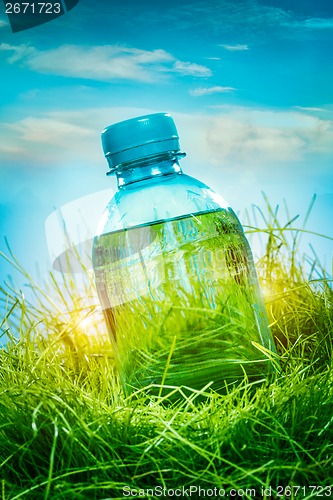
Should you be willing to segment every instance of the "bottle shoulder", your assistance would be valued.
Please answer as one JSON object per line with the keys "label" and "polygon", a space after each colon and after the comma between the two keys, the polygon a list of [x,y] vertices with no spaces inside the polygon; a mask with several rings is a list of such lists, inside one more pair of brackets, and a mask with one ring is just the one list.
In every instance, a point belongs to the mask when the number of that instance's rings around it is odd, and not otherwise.
{"label": "bottle shoulder", "polygon": [[182,173],[165,176],[146,182],[142,181],[135,186],[119,189],[110,201],[105,210],[97,232],[98,235],[127,228],[158,221],[167,220],[192,214],[230,208],[223,198],[202,182],[195,178]]}

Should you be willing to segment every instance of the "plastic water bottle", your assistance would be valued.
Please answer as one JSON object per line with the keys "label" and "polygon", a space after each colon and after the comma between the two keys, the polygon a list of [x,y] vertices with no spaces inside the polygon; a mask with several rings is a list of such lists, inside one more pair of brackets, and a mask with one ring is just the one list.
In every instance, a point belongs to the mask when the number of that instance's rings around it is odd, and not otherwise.
{"label": "plastic water bottle", "polygon": [[200,181],[183,173],[178,161],[185,156],[180,149],[178,133],[170,114],[158,113],[127,120],[107,127],[102,134],[103,149],[109,164],[110,174],[116,174],[118,189],[103,214],[93,245],[93,264],[98,295],[115,349],[116,362],[125,392],[150,385],[185,386],[200,389],[211,382],[211,387],[219,392],[226,384],[243,379],[245,374],[251,379],[267,375],[272,369],[270,352],[274,352],[274,344],[269,328],[251,251],[241,225],[235,213],[221,197]]}

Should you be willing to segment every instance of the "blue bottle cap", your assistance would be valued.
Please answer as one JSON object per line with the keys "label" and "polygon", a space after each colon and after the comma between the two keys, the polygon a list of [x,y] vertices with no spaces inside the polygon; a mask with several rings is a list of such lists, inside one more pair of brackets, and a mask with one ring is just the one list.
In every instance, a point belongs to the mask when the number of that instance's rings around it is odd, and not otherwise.
{"label": "blue bottle cap", "polygon": [[143,116],[116,123],[105,128],[102,133],[102,144],[105,156],[108,161],[110,169],[114,171],[118,165],[128,162],[134,161],[144,157],[151,156],[170,151],[175,153],[180,151],[179,139],[177,130],[174,122],[171,116],[167,113],[157,113]]}

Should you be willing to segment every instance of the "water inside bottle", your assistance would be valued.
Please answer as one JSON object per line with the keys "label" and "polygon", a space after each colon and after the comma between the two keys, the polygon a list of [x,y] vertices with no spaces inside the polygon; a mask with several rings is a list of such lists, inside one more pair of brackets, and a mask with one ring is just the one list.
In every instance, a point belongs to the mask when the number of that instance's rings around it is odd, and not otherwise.
{"label": "water inside bottle", "polygon": [[210,381],[214,390],[222,390],[227,383],[242,379],[245,373],[251,378],[265,375],[272,369],[266,351],[274,348],[267,325],[267,320],[251,252],[239,221],[232,209],[221,209],[210,212],[202,212],[104,234],[95,238],[93,260],[98,294],[115,348],[117,366],[126,391],[151,384],[182,385],[201,390]]}

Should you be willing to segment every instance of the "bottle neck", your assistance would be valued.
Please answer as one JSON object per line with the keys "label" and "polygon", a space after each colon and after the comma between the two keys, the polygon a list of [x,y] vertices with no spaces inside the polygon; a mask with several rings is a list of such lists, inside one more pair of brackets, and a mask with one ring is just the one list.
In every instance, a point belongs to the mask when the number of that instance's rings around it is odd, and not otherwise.
{"label": "bottle neck", "polygon": [[178,153],[174,154],[169,153],[161,155],[153,157],[140,159],[133,162],[130,162],[119,165],[115,170],[115,174],[117,179],[118,189],[122,189],[132,185],[133,184],[145,180],[173,174],[181,174],[182,170],[179,164],[179,158],[185,157],[185,153]]}

